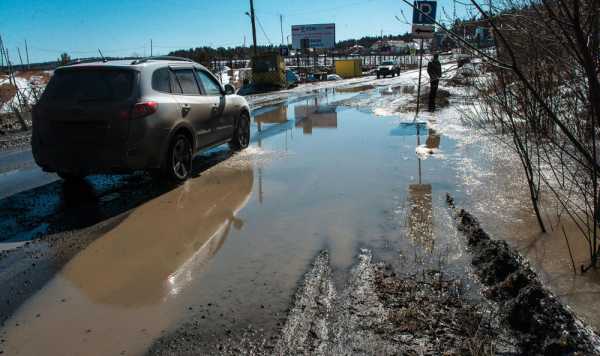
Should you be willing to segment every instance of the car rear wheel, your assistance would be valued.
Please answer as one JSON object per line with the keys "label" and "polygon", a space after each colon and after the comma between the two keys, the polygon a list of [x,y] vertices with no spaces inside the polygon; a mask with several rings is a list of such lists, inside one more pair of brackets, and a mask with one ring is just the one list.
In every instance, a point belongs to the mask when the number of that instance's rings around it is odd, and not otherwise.
{"label": "car rear wheel", "polygon": [[230,148],[237,151],[242,150],[248,147],[250,140],[250,119],[248,113],[242,113],[239,118],[237,126],[232,139],[230,142]]}
{"label": "car rear wheel", "polygon": [[167,178],[177,182],[182,182],[188,179],[192,170],[192,161],[193,157],[192,144],[188,136],[181,134],[177,134],[172,141],[170,147],[165,164],[165,171]]}

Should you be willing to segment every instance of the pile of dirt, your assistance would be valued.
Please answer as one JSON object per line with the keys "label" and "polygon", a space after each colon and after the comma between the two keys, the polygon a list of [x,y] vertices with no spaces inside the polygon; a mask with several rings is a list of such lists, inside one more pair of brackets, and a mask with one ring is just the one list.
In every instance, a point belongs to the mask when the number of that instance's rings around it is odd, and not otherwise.
{"label": "pile of dirt", "polygon": [[[449,99],[451,95],[449,91],[439,88],[435,100],[436,105],[436,109],[440,109],[449,106],[450,102]],[[427,110],[429,102],[430,87],[428,86],[422,89],[420,94],[419,99],[420,106],[422,110]],[[417,99],[415,96],[408,104],[400,106],[397,110],[399,112],[412,112],[416,111]]]}
{"label": "pile of dirt", "polygon": [[31,112],[22,111],[24,112],[18,112],[0,113],[0,133],[3,137],[0,143],[0,149],[5,146],[19,146],[21,142],[8,141],[12,138],[19,139],[23,132],[27,131],[31,126],[32,122],[31,120]]}
{"label": "pile of dirt", "polygon": [[[344,289],[337,292],[332,281],[328,254],[325,250],[318,255],[297,292],[285,323],[274,342],[260,336],[259,332],[248,330],[239,338],[234,337],[212,350],[187,350],[193,352],[207,352],[228,355],[248,354],[265,355],[372,355],[485,355],[492,354],[517,355],[517,350],[512,343],[512,337],[500,327],[493,311],[487,304],[465,298],[461,282],[445,277],[440,271],[426,271],[417,275],[400,277],[389,266],[382,263],[373,263],[370,251],[362,250]],[[177,350],[176,339],[170,344],[166,350]],[[152,354],[169,354],[154,348]]]}
{"label": "pile of dirt", "polygon": [[39,85],[42,84],[44,85],[48,83],[51,77],[50,73],[46,71],[36,70],[29,70],[25,71],[19,71],[14,74],[18,77],[23,78],[30,82],[34,82],[34,83]]}
{"label": "pile of dirt", "polygon": [[[0,151],[21,148],[30,145],[31,141],[31,130],[27,131],[15,131],[15,125],[10,125],[11,130],[4,131],[2,123],[0,126]],[[0,122],[2,122],[2,117],[0,114]]]}
{"label": "pile of dirt", "polygon": [[538,355],[600,355],[600,338],[580,321],[568,307],[564,306],[556,296],[542,285],[537,275],[531,268],[524,258],[504,241],[493,240],[481,227],[477,219],[467,212],[454,206],[453,198],[447,195],[448,204],[453,210],[458,223],[458,227],[465,235],[473,255],[472,264],[479,279],[487,288],[483,294],[498,304],[502,323],[512,330],[517,337],[521,348],[525,354]]}
{"label": "pile of dirt", "polygon": [[8,102],[10,100],[16,95],[17,89],[15,86],[9,83],[5,83],[0,85],[0,107],[4,103]]}

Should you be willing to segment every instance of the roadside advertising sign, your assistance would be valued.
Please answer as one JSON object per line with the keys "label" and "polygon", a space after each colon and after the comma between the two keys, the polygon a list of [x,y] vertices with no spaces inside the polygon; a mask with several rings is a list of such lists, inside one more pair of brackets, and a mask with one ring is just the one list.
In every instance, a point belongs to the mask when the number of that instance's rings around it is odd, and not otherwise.
{"label": "roadside advertising sign", "polygon": [[334,22],[329,24],[296,25],[292,25],[292,47],[295,49],[304,49],[308,48],[323,49],[331,49],[335,47],[335,26]]}

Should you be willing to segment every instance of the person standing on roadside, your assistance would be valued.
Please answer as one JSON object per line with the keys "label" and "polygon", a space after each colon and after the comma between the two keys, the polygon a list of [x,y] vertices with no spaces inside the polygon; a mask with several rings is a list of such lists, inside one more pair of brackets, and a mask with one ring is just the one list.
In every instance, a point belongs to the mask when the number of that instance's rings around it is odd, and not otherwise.
{"label": "person standing on roadside", "polygon": [[441,63],[439,62],[439,58],[438,54],[434,54],[433,59],[428,63],[427,70],[430,80],[429,106],[429,111],[433,112],[435,109],[435,101],[437,93],[439,81],[442,75]]}

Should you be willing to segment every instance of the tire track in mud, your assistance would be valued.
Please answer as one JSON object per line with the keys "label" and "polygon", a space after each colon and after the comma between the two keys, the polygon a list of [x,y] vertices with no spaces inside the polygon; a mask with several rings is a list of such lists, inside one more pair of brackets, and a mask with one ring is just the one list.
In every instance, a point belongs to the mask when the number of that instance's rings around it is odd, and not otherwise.
{"label": "tire track in mud", "polygon": [[223,343],[203,349],[190,350],[188,345],[179,345],[176,337],[162,348],[154,348],[151,353],[164,355],[177,354],[177,350],[185,349],[189,354],[254,355],[470,355],[494,354],[519,355],[514,336],[501,326],[491,305],[468,300],[464,295],[459,281],[447,278],[439,271],[427,271],[415,276],[399,277],[385,263],[374,263],[371,251],[362,248],[343,291],[336,291],[333,281],[328,252],[324,250],[318,254],[295,295],[293,304],[278,337],[268,338],[260,332],[249,329],[239,336],[233,335]]}

